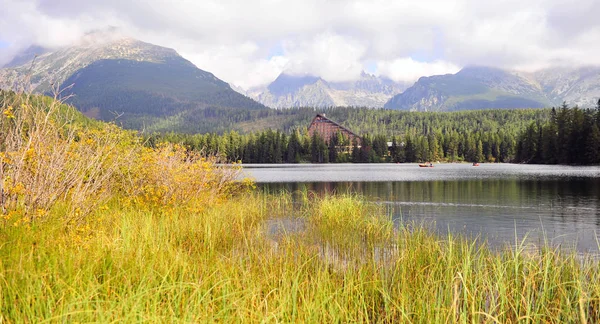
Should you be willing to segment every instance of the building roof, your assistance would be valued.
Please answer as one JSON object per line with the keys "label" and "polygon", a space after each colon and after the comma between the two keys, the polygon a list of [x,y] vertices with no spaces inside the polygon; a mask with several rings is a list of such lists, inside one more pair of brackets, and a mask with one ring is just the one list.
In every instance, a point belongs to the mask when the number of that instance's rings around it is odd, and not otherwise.
{"label": "building roof", "polygon": [[325,116],[327,115],[323,114],[317,114],[313,119],[311,122],[311,126],[314,123],[316,119],[320,117],[327,120],[329,122],[342,129],[346,131],[352,135],[359,138],[361,137],[355,133],[347,128],[332,120]]}

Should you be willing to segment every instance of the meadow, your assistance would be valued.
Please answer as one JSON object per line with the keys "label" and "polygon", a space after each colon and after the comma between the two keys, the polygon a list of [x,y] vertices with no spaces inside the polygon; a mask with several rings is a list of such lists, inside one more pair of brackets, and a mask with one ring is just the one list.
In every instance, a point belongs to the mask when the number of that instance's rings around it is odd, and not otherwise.
{"label": "meadow", "polygon": [[[137,135],[112,125],[88,120],[71,108],[49,98],[2,92],[0,99],[0,321],[9,323],[38,322],[364,322],[423,323],[600,323],[600,268],[596,259],[546,247],[533,252],[518,243],[499,252],[490,250],[484,242],[455,236],[439,236],[414,223],[396,226],[387,210],[358,196],[342,195],[319,197],[305,191],[297,201],[287,192],[268,194],[255,191],[250,180],[238,181],[239,167],[220,164],[218,158],[188,151],[179,145],[165,144],[155,148],[145,147]],[[299,224],[295,231],[273,230],[269,224],[292,222]]]}

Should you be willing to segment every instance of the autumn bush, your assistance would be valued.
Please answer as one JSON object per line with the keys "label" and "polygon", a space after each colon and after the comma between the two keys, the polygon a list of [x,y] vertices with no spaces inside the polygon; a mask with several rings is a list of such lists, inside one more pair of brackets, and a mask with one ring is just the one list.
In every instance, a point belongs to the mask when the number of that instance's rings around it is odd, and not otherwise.
{"label": "autumn bush", "polygon": [[213,156],[209,157],[203,156],[197,152],[189,152],[182,145],[162,143],[155,148],[144,148],[138,151],[135,157],[135,163],[131,163],[125,171],[119,175],[122,188],[126,197],[130,199],[127,203],[133,203],[138,205],[152,208],[161,207],[172,207],[176,205],[183,205],[190,209],[201,210],[205,207],[222,201],[230,195],[252,184],[250,182],[236,182],[240,168],[233,165],[218,165],[219,159]]}
{"label": "autumn bush", "polygon": [[97,122],[87,119],[72,107],[62,104],[59,100],[41,96],[17,94],[10,92],[0,92],[0,99],[0,207],[5,219],[13,219],[15,225],[44,220],[52,215],[51,210],[60,207],[63,220],[69,223],[80,223],[99,206],[110,199],[118,199],[127,205],[135,204],[140,207],[159,207],[185,205],[196,209],[220,202],[225,197],[243,188],[246,184],[235,181],[240,169],[233,166],[220,166],[216,158],[188,152],[181,145],[165,144],[155,148],[147,148],[142,145],[141,138],[132,132],[123,130],[114,124]]}

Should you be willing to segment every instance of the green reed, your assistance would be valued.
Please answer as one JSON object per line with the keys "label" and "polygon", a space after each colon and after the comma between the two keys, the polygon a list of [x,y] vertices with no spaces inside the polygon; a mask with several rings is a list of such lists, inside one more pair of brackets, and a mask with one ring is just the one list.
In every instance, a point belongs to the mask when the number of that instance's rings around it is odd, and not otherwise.
{"label": "green reed", "polygon": [[[33,322],[208,322],[305,322],[514,323],[518,322],[595,323],[600,322],[600,273],[597,261],[547,247],[527,253],[523,244],[494,253],[482,242],[452,235],[438,236],[421,226],[410,224],[395,226],[386,210],[356,196],[340,195],[319,198],[310,195],[295,201],[290,193],[270,194],[248,193],[202,211],[192,211],[182,208],[140,210],[133,207],[123,207],[116,198],[92,215],[87,223],[69,227],[60,222],[49,221],[26,227],[16,227],[4,222],[0,228],[0,321],[10,323]],[[283,235],[270,235],[265,223],[283,218],[303,225]],[[62,213],[58,207],[50,213]]]}

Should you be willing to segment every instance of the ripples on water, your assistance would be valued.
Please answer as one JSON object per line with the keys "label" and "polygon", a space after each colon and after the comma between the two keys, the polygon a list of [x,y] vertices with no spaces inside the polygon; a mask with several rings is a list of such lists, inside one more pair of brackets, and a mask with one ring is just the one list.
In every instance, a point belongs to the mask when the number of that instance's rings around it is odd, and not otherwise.
{"label": "ripples on water", "polygon": [[268,191],[287,190],[293,192],[305,190],[318,194],[333,193],[357,193],[372,201],[386,206],[397,224],[417,222],[431,227],[441,234],[451,232],[473,237],[485,238],[492,247],[500,247],[527,238],[527,243],[537,246],[547,242],[554,246],[595,254],[599,253],[600,225],[600,167],[585,167],[497,164],[482,164],[478,168],[467,164],[436,164],[434,168],[420,168],[415,164],[340,164],[336,165],[255,165],[245,166],[245,175],[253,177],[262,189]]}

